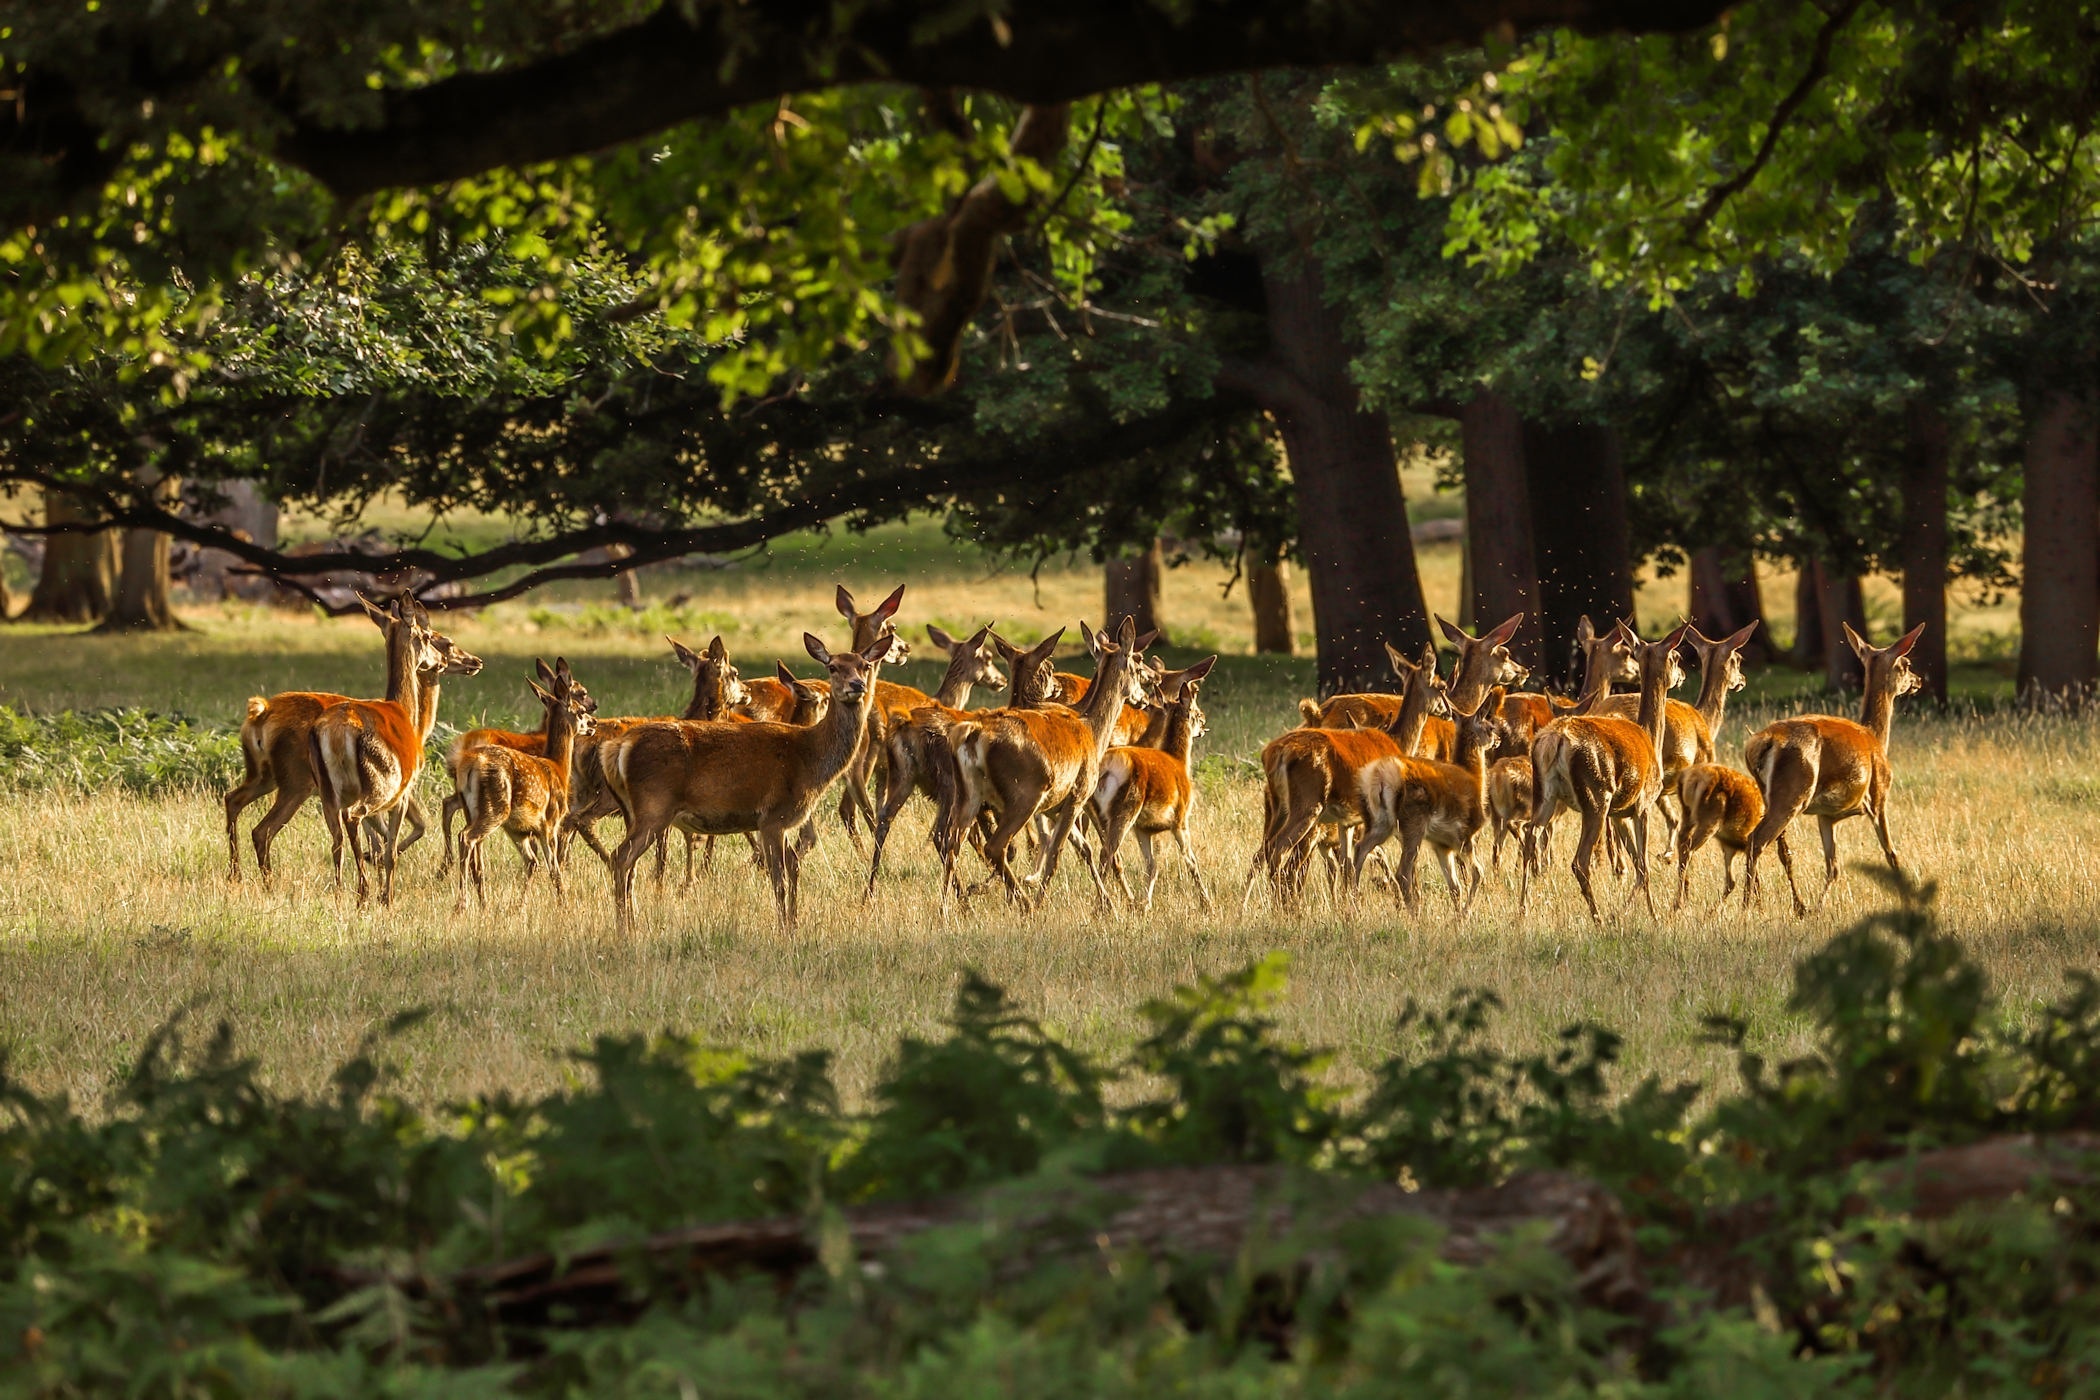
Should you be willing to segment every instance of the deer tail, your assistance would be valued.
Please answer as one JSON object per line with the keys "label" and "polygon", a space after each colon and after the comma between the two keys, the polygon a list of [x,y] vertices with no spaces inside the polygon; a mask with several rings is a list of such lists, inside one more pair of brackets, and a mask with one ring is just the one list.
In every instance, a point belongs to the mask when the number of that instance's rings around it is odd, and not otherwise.
{"label": "deer tail", "polygon": [[1297,702],[1301,718],[1301,727],[1319,727],[1321,723],[1321,707],[1316,700],[1309,698],[1302,698]]}

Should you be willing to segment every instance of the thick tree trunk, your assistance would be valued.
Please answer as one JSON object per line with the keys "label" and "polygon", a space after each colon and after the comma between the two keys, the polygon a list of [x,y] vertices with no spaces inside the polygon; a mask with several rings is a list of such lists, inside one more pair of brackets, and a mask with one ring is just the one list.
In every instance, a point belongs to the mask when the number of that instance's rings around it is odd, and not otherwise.
{"label": "thick tree trunk", "polygon": [[1125,615],[1134,618],[1137,632],[1159,631],[1162,642],[1167,639],[1161,622],[1164,566],[1163,548],[1156,537],[1145,550],[1137,554],[1109,559],[1104,566],[1105,600],[1104,627],[1113,632]]}
{"label": "thick tree trunk", "polygon": [[1539,633],[1546,680],[1567,689],[1578,683],[1575,641],[1578,620],[1586,614],[1600,628],[1634,613],[1633,577],[1623,471],[1617,433],[1606,424],[1582,423],[1554,426],[1526,423],[1523,432],[1523,455],[1529,492],[1538,584]]}
{"label": "thick tree trunk", "polygon": [[1690,620],[1706,637],[1721,638],[1755,622],[1760,628],[1740,652],[1746,664],[1761,665],[1769,658],[1771,649],[1753,557],[1748,553],[1725,553],[1714,546],[1694,550],[1690,556],[1689,603]]}
{"label": "thick tree trunk", "polygon": [[2100,454],[2096,454],[2094,411],[2091,400],[2060,388],[2045,394],[2029,413],[2025,459],[2024,534],[2019,685],[2023,697],[2046,699],[2081,694],[2100,677]]}
{"label": "thick tree trunk", "polygon": [[1255,652],[1262,654],[1294,655],[1296,650],[1296,626],[1293,614],[1288,561],[1279,560],[1269,563],[1254,563],[1247,567],[1248,592],[1253,618]]}
{"label": "thick tree trunk", "polygon": [[[171,539],[165,532],[129,528],[123,532],[118,585],[113,605],[96,630],[102,632],[172,631],[184,628],[172,609],[170,561]],[[156,503],[171,510],[179,496],[179,482],[169,477],[149,484]]]}
{"label": "thick tree trunk", "polygon": [[[90,534],[56,534],[47,536],[40,576],[21,621],[77,624],[97,621],[110,609],[115,589],[117,565],[115,532],[101,531]],[[47,496],[45,505],[46,523],[57,524],[91,518],[76,502],[60,493]]]}
{"label": "thick tree trunk", "polygon": [[1525,466],[1523,420],[1512,403],[1500,394],[1482,390],[1464,406],[1460,418],[1466,498],[1466,597],[1471,625],[1492,626],[1520,611],[1527,619],[1508,646],[1518,662],[1538,671],[1545,657],[1539,615],[1539,585],[1530,489]]}
{"label": "thick tree trunk", "polygon": [[1824,654],[1824,639],[1820,601],[1821,565],[1816,559],[1805,557],[1798,561],[1794,592],[1795,636],[1788,657],[1789,664],[1805,672],[1821,668]]}
{"label": "thick tree trunk", "polygon": [[1936,408],[1922,401],[1911,406],[1909,450],[1905,461],[1901,550],[1904,632],[1924,623],[1925,630],[1909,655],[1911,666],[1922,681],[1925,694],[1942,706],[1947,700],[1947,625],[1946,586],[1948,569],[1947,502],[1949,471],[1949,431],[1945,420]]}
{"label": "thick tree trunk", "polygon": [[1384,644],[1416,652],[1431,639],[1391,436],[1385,415],[1363,409],[1352,380],[1342,314],[1325,301],[1317,265],[1301,258],[1287,266],[1274,257],[1263,260],[1271,351],[1265,362],[1234,376],[1277,420],[1296,491],[1300,549],[1309,579],[1318,644],[1318,685],[1322,694],[1396,688]]}
{"label": "thick tree trunk", "polygon": [[1861,580],[1857,574],[1837,573],[1818,564],[1816,608],[1823,647],[1822,661],[1827,683],[1835,690],[1856,691],[1863,687],[1864,675],[1860,660],[1845,638],[1844,625],[1848,624],[1859,636],[1866,636],[1866,623]]}

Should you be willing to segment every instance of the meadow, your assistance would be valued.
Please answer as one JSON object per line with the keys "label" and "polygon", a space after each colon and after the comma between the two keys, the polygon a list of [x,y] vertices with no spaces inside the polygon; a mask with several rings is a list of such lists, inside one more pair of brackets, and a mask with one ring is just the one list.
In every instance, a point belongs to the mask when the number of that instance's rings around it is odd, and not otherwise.
{"label": "meadow", "polygon": [[[1793,961],[1880,900],[1872,884],[1850,874],[1808,920],[1788,918],[1780,892],[1757,914],[1712,909],[1720,881],[1715,851],[1702,854],[1685,914],[1666,912],[1675,869],[1657,867],[1664,917],[1625,911],[1599,929],[1589,923],[1563,863],[1520,918],[1511,871],[1491,879],[1470,919],[1456,920],[1432,871],[1421,917],[1407,918],[1382,891],[1340,908],[1317,895],[1299,912],[1238,898],[1259,823],[1259,751],[1311,689],[1310,659],[1249,656],[1246,602],[1222,567],[1197,562],[1168,575],[1169,660],[1225,654],[1203,698],[1212,731],[1199,747],[1196,847],[1220,903],[1206,914],[1170,864],[1151,913],[1097,911],[1089,883],[1069,866],[1041,913],[1025,916],[989,895],[943,916],[922,806],[904,818],[871,904],[859,900],[866,867],[831,817],[804,876],[802,929],[779,933],[761,875],[733,851],[691,890],[645,888],[640,932],[617,936],[602,868],[579,847],[566,906],[542,890],[520,906],[514,857],[491,859],[493,907],[456,916],[434,839],[406,855],[395,907],[360,910],[331,887],[319,814],[310,806],[278,842],[274,883],[256,879],[243,827],[244,884],[228,884],[219,784],[140,792],[54,780],[0,785],[0,1033],[14,1073],[92,1101],[171,1013],[226,1020],[283,1087],[311,1091],[393,1012],[424,1005],[435,1014],[394,1046],[403,1092],[426,1104],[499,1088],[542,1092],[574,1073],[568,1054],[602,1032],[680,1028],[757,1055],[828,1046],[849,1096],[864,1092],[899,1036],[934,1032],[965,968],[982,970],[1083,1046],[1127,1044],[1139,1000],[1280,948],[1291,956],[1292,991],[1278,1014],[1291,1035],[1335,1048],[1340,1076],[1393,1050],[1396,1014],[1410,998],[1439,1003],[1457,987],[1494,988],[1506,1003],[1496,1038],[1528,1050],[1580,1019],[1622,1032],[1630,1077],[1727,1079],[1727,1054],[1697,1041],[1701,1016],[1720,1011],[1751,1020],[1754,1048],[1778,1058],[1799,1049],[1804,1028],[1783,1006]],[[921,522],[858,536],[804,536],[733,568],[651,570],[642,613],[612,607],[609,587],[576,586],[441,622],[489,665],[443,693],[445,724],[537,722],[525,683],[535,656],[565,655],[608,713],[675,713],[685,683],[661,635],[699,644],[720,631],[746,675],[769,673],[776,655],[810,675],[799,633],[838,634],[830,594],[843,581],[865,602],[904,581],[907,637],[932,620],[959,632],[991,620],[1022,641],[1099,612],[1099,570],[1082,560],[1003,570]],[[2009,707],[2005,600],[1957,599],[1958,703],[1945,715],[1899,710],[1894,741],[1896,842],[1916,873],[1939,884],[1941,916],[1988,969],[2011,1016],[2060,992],[2066,968],[2090,965],[2095,932],[2100,744],[2084,716],[2030,716]],[[0,628],[0,704],[37,713],[136,705],[230,730],[246,696],[297,687],[376,692],[379,642],[369,624],[232,605],[187,609],[184,635],[122,640]],[[1731,706],[1722,757],[1767,718],[1835,706],[1798,672],[1771,670]],[[1432,608],[1453,612],[1459,572],[1453,545],[1431,545],[1421,559]],[[1647,582],[1640,609],[1650,631],[1682,607],[1681,578]],[[1877,580],[1869,595],[1879,637],[1891,635],[1894,590]],[[1839,835],[1846,862],[1872,853],[1871,833],[1852,822]],[[1764,580],[1782,634],[1789,580]],[[930,688],[938,668],[914,658],[901,677]]]}

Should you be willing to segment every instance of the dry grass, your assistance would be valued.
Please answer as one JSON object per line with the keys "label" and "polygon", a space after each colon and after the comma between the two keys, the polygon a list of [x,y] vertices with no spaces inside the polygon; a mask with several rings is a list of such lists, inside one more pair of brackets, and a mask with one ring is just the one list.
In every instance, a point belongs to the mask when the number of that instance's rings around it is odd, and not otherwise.
{"label": "dry grass", "polygon": [[[432,846],[409,854],[396,908],[361,912],[329,889],[321,827],[311,808],[279,842],[277,884],[228,886],[218,794],[0,799],[0,1034],[32,1083],[93,1095],[173,1009],[230,1017],[278,1081],[311,1089],[386,1015],[416,1004],[438,1013],[397,1047],[408,1093],[422,1099],[559,1082],[562,1052],[603,1031],[685,1028],[762,1053],[830,1045],[849,1091],[863,1091],[897,1036],[933,1030],[963,967],[980,967],[1081,1043],[1107,1048],[1128,1039],[1140,999],[1279,947],[1295,959],[1289,1028],[1358,1062],[1391,1047],[1393,1014],[1409,996],[1437,1000],[1457,986],[1491,986],[1509,1003],[1500,1036],[1526,1046],[1583,1017],[1618,1027],[1638,1071],[1714,1079],[1728,1067],[1693,1039],[1702,1012],[1750,1015],[1768,1054],[1795,1051],[1799,1029],[1780,1015],[1791,962],[1866,907],[1870,887],[1853,877],[1807,922],[1724,913],[1588,926],[1566,870],[1555,872],[1527,923],[1498,881],[1467,923],[1455,922],[1431,871],[1426,917],[1406,920],[1383,894],[1340,912],[1317,899],[1300,915],[1236,899],[1259,817],[1252,753],[1294,717],[1306,663],[1228,657],[1205,700],[1214,722],[1201,777],[1197,846],[1224,908],[1202,914],[1171,867],[1152,915],[1102,917],[1070,865],[1040,918],[1022,918],[991,897],[942,919],[922,809],[906,818],[872,906],[857,901],[864,866],[833,824],[805,874],[803,929],[791,938],[776,931],[761,876],[734,852],[688,896],[646,893],[640,936],[616,937],[603,872],[579,849],[566,910],[543,895],[517,909],[515,860],[491,860],[499,910],[454,918]],[[2096,740],[2085,720],[1992,715],[1898,720],[1895,830],[1914,869],[1941,882],[1943,912],[1982,958],[2015,1014],[2058,990],[2064,967],[2088,962],[2096,891]],[[234,610],[191,614],[197,633],[148,642],[0,633],[0,702],[50,707],[144,702],[231,724],[243,695],[297,685],[367,690],[377,683],[376,645],[364,622],[321,623]],[[490,658],[491,671],[446,693],[446,717],[525,720],[531,655],[564,651],[610,712],[674,707],[680,678],[653,633],[519,604],[460,622],[460,639]],[[824,548],[775,569],[654,578],[651,594],[690,591],[688,619],[734,621],[730,642],[749,674],[758,659],[795,654],[804,627],[835,633],[828,580],[838,571],[872,595],[898,574],[889,562]],[[905,618],[963,625],[995,616],[1021,636],[1098,609],[1098,574],[1088,567],[1046,571],[1041,580],[985,574],[978,560],[928,558],[920,541]],[[1189,569],[1170,577],[1169,623],[1208,647],[1243,643],[1244,600],[1219,598],[1220,571]],[[1432,605],[1448,608],[1457,583],[1453,551],[1424,554]],[[1643,596],[1643,612],[1658,619],[1674,607],[1681,584],[1658,583]],[[1840,836],[1847,860],[1870,853],[1871,835],[1855,823]],[[1707,904],[1719,890],[1712,851],[1694,881]],[[1738,711],[1722,747],[1738,754],[1747,716]],[[1999,624],[1964,615],[1980,636]]]}

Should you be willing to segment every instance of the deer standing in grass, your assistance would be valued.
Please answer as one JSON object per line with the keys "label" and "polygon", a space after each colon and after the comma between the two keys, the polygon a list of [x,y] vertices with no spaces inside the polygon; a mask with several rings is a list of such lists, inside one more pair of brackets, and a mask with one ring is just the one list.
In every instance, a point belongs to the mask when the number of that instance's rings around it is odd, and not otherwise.
{"label": "deer standing in grass", "polygon": [[[949,727],[950,746],[956,760],[957,792],[944,852],[943,898],[956,883],[954,866],[961,839],[984,810],[998,815],[984,846],[984,857],[1015,903],[1029,902],[1007,856],[1013,839],[1039,815],[1050,815],[1054,827],[1036,871],[1030,878],[1038,906],[1048,890],[1083,804],[1092,796],[1120,709],[1136,694],[1135,624],[1126,616],[1114,640],[1100,639],[1098,670],[1080,709],[1006,710],[974,715]],[[1086,862],[1102,903],[1108,902],[1106,887],[1095,864]]]}
{"label": "deer standing in grass", "polygon": [[948,747],[947,726],[970,716],[964,708],[975,688],[1002,686],[1007,681],[996,665],[991,623],[961,641],[931,623],[926,628],[930,640],[949,655],[949,665],[930,702],[889,725],[883,741],[886,752],[887,774],[882,803],[873,828],[873,848],[864,899],[872,896],[888,835],[897,816],[915,793],[923,793],[940,808],[952,786],[953,757]]}
{"label": "deer standing in grass", "polygon": [[322,710],[308,735],[309,757],[330,835],[336,884],[340,888],[342,851],[346,832],[350,839],[361,906],[370,895],[363,827],[370,818],[386,818],[386,839],[379,860],[383,874],[382,902],[390,905],[398,857],[400,814],[421,768],[423,745],[435,720],[434,693],[425,705],[420,673],[443,671],[444,657],[427,626],[427,612],[411,597],[402,597],[392,605],[400,621],[408,623],[402,645],[390,645],[388,694],[399,699],[347,701]]}
{"label": "deer standing in grass", "polygon": [[1350,859],[1349,836],[1366,823],[1359,775],[1372,761],[1418,752],[1432,707],[1440,701],[1444,683],[1437,677],[1434,646],[1426,644],[1418,661],[1411,661],[1387,642],[1388,661],[1403,685],[1400,703],[1386,727],[1303,727],[1286,732],[1265,746],[1260,757],[1265,776],[1263,836],[1249,870],[1241,901],[1244,909],[1257,879],[1266,871],[1272,887],[1294,899],[1302,892],[1304,878],[1323,823],[1339,826],[1340,859]]}
{"label": "deer standing in grass", "polygon": [[[1358,778],[1368,824],[1354,856],[1354,879],[1360,884],[1365,859],[1397,830],[1403,843],[1395,893],[1412,915],[1418,908],[1417,860],[1425,842],[1432,848],[1460,916],[1469,911],[1482,877],[1474,840],[1487,821],[1486,779],[1489,755],[1505,740],[1508,726],[1500,719],[1507,690],[1500,685],[1474,700],[1470,711],[1454,704],[1457,728],[1456,763],[1406,756],[1380,758],[1367,765]],[[1458,860],[1462,855],[1470,881],[1461,881]]]}
{"label": "deer standing in grass", "polygon": [[1685,630],[1682,626],[1657,643],[1635,641],[1634,649],[1641,690],[1637,721],[1615,716],[1579,713],[1553,721],[1536,735],[1532,747],[1536,807],[1534,826],[1545,826],[1561,805],[1575,807],[1583,824],[1571,867],[1594,921],[1602,923],[1591,882],[1591,867],[1608,823],[1618,826],[1632,859],[1636,892],[1645,898],[1652,918],[1655,912],[1648,876],[1649,813],[1662,793],[1666,695],[1684,676],[1676,652]]}
{"label": "deer standing in grass", "polygon": [[467,823],[460,836],[457,910],[464,912],[470,875],[477,903],[486,908],[484,841],[499,828],[517,845],[526,864],[520,904],[540,863],[547,865],[558,902],[563,898],[564,823],[569,801],[571,764],[576,738],[591,735],[596,702],[572,676],[567,660],[558,658],[555,668],[536,662],[541,681],[531,686],[546,711],[538,755],[500,744],[483,745],[466,753],[454,772]]}
{"label": "deer standing in grass", "polygon": [[[1530,674],[1510,654],[1507,647],[1525,616],[1520,612],[1477,638],[1439,616],[1434,619],[1457,652],[1448,684],[1447,699],[1453,709],[1472,707],[1490,687],[1517,685]],[[1305,727],[1390,729],[1402,706],[1402,696],[1371,693],[1335,695],[1323,704],[1299,702]],[[1456,730],[1454,721],[1434,713],[1426,718],[1415,753],[1449,763],[1456,754]]]}
{"label": "deer standing in grass", "polygon": [[623,932],[634,926],[633,868],[641,853],[674,824],[705,834],[755,833],[783,927],[792,931],[799,919],[799,858],[789,847],[785,834],[806,824],[822,797],[844,774],[864,740],[880,665],[895,639],[880,636],[863,651],[831,653],[815,635],[805,634],[805,648],[827,671],[829,701],[823,717],[808,727],[761,721],[677,721],[642,724],[599,746],[604,776],[628,821],[628,832],[611,861],[616,911]]}
{"label": "deer standing in grass", "polygon": [[[1676,841],[1679,880],[1673,910],[1681,909],[1688,895],[1691,857],[1710,840],[1716,841],[1722,849],[1724,884],[1716,909],[1723,905],[1736,886],[1732,864],[1737,853],[1744,851],[1764,812],[1764,799],[1756,783],[1748,774],[1721,764],[1699,764],[1685,769],[1678,788],[1681,813]],[[1797,908],[1802,906],[1784,831],[1774,838]]]}
{"label": "deer standing in grass", "polygon": [[[1540,722],[1527,694],[1506,697],[1502,715],[1511,732],[1503,748],[1518,747],[1519,753],[1496,758],[1488,767],[1487,786],[1490,820],[1494,833],[1493,859],[1498,868],[1502,844],[1509,834],[1519,837],[1521,901],[1528,896],[1528,880],[1541,872],[1550,851],[1550,827],[1535,821],[1536,788],[1531,756],[1531,741],[1551,718]],[[1638,681],[1638,669],[1631,646],[1639,641],[1632,630],[1621,625],[1600,636],[1586,614],[1578,619],[1575,638],[1582,663],[1584,682],[1576,702],[1551,701],[1555,718],[1587,713],[1608,696],[1613,683]]]}
{"label": "deer standing in grass", "polygon": [[[1825,859],[1825,897],[1839,876],[1834,832],[1838,822],[1862,814],[1870,819],[1890,868],[1902,868],[1888,831],[1888,799],[1894,775],[1886,752],[1896,699],[1922,687],[1907,658],[1925,627],[1922,623],[1887,648],[1875,648],[1844,624],[1844,637],[1864,665],[1864,686],[1860,721],[1818,714],[1773,723],[1747,741],[1746,766],[1760,788],[1766,810],[1747,840],[1744,885],[1746,908],[1758,895],[1758,859],[1765,846],[1775,844],[1797,815],[1817,817]],[[1797,888],[1794,895],[1796,916],[1807,913]],[[1791,862],[1783,845],[1779,856],[1791,879]]]}
{"label": "deer standing in grass", "polygon": [[[1663,802],[1677,799],[1681,773],[1691,765],[1712,763],[1715,752],[1715,739],[1721,730],[1728,695],[1746,684],[1738,654],[1760,625],[1754,622],[1721,641],[1712,641],[1690,628],[1686,635],[1701,661],[1701,691],[1695,704],[1672,699],[1666,703],[1665,734],[1661,755],[1664,766]],[[1636,719],[1640,698],[1636,693],[1606,696],[1589,712]]]}
{"label": "deer standing in grass", "polygon": [[[333,693],[296,691],[248,699],[240,736],[245,772],[243,781],[224,796],[229,857],[228,879],[240,882],[238,819],[248,806],[274,792],[276,800],[251,833],[258,870],[267,879],[271,873],[270,850],[276,836],[318,788],[307,744],[314,721],[329,707],[349,702],[352,697]],[[475,675],[482,663],[447,637],[432,633],[430,639],[435,652],[435,667],[416,676],[419,697],[427,696],[434,710],[438,678],[444,674]],[[395,676],[407,674],[393,666],[394,647],[409,647],[409,621],[360,597],[359,602],[387,639],[389,686]],[[415,843],[427,825],[422,810],[412,797],[404,812],[411,833],[402,850]],[[389,691],[385,699],[403,702],[407,694]],[[367,831],[368,841],[382,839],[376,828]]]}
{"label": "deer standing in grass", "polygon": [[[1218,659],[1213,655],[1182,671],[1174,698],[1167,703],[1164,738],[1159,748],[1132,746],[1111,747],[1104,760],[1090,803],[1102,836],[1099,859],[1102,867],[1113,870],[1126,899],[1149,910],[1159,874],[1153,841],[1160,834],[1171,834],[1188,870],[1202,908],[1209,910],[1212,903],[1189,840],[1187,828],[1195,797],[1189,767],[1192,742],[1204,729],[1197,693]],[[1134,900],[1118,856],[1125,835],[1134,833],[1145,865],[1145,889],[1142,901]]]}

